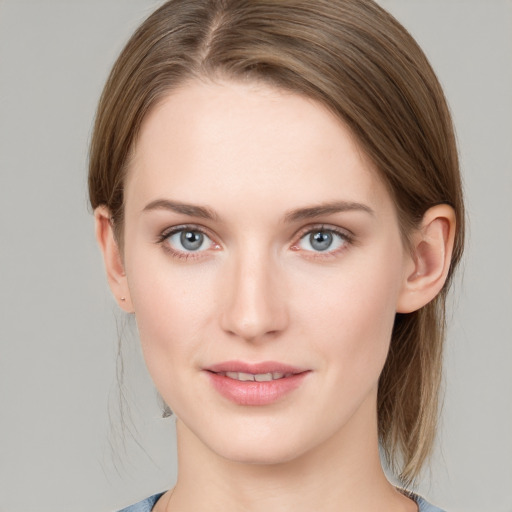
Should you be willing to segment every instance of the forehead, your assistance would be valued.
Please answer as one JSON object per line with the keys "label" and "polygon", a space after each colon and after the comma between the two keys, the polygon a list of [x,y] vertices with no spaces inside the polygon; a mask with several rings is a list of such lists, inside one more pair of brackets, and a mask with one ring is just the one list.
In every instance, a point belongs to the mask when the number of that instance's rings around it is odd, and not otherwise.
{"label": "forehead", "polygon": [[389,197],[377,174],[346,126],[323,106],[308,98],[265,85],[230,82],[208,83],[197,81],[171,93],[152,110],[143,123],[129,168],[126,189],[126,202],[139,209],[155,198],[168,196],[182,201],[210,205],[211,201],[237,207],[262,206],[275,200],[291,208],[303,203],[344,200],[374,203],[389,202]]}

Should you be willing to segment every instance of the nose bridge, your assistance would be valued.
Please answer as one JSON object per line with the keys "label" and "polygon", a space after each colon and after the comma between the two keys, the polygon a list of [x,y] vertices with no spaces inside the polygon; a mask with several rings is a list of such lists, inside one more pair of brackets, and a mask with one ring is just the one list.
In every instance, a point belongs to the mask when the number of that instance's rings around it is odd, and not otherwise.
{"label": "nose bridge", "polygon": [[225,331],[247,340],[256,341],[278,333],[285,328],[288,318],[286,306],[282,292],[283,288],[282,276],[274,257],[270,251],[254,244],[246,244],[230,257],[229,274],[227,281],[227,298],[222,316],[222,326]]}

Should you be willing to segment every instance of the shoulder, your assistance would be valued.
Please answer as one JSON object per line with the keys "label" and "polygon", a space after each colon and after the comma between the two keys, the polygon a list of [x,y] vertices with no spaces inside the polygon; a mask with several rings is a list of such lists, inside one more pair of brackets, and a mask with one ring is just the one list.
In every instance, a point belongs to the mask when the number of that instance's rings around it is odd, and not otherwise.
{"label": "shoulder", "polygon": [[446,512],[441,509],[429,503],[421,496],[409,490],[400,487],[396,487],[397,490],[415,502],[418,506],[418,512]]}
{"label": "shoulder", "polygon": [[420,496],[416,495],[412,495],[411,498],[417,503],[419,512],[444,512],[443,510],[429,503],[423,498]]}
{"label": "shoulder", "polygon": [[151,511],[158,500],[164,493],[158,493],[141,501],[137,503],[122,509],[118,512],[151,512]]}

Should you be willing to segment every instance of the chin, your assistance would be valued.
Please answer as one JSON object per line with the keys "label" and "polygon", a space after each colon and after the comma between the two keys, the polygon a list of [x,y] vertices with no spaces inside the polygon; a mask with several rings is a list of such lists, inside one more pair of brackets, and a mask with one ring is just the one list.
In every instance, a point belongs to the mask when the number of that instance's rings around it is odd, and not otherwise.
{"label": "chin", "polygon": [[218,449],[217,454],[230,461],[241,464],[267,466],[285,464],[299,457],[303,454],[293,447],[282,446],[282,443],[271,444],[264,446],[258,443],[254,444],[247,441],[241,446],[231,446],[224,449]]}
{"label": "chin", "polygon": [[226,429],[225,424],[214,426],[206,433],[199,439],[209,450],[222,458],[236,463],[254,465],[277,465],[289,462],[302,456],[317,445],[322,436],[306,432],[301,429],[293,429],[290,424],[286,427],[273,424],[271,426],[267,424],[258,426],[257,422],[250,428],[238,426],[239,428]]}

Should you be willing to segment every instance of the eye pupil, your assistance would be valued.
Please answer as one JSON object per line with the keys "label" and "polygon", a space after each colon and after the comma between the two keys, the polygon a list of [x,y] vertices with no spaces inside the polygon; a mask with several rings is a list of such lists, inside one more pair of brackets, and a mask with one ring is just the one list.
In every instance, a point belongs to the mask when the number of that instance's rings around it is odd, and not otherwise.
{"label": "eye pupil", "polygon": [[312,248],[318,251],[324,251],[328,249],[331,245],[333,241],[333,235],[326,231],[319,231],[310,235],[310,243]]}
{"label": "eye pupil", "polygon": [[180,236],[180,241],[183,247],[187,250],[194,251],[199,249],[202,245],[204,240],[204,236],[202,233],[194,231],[183,231]]}

